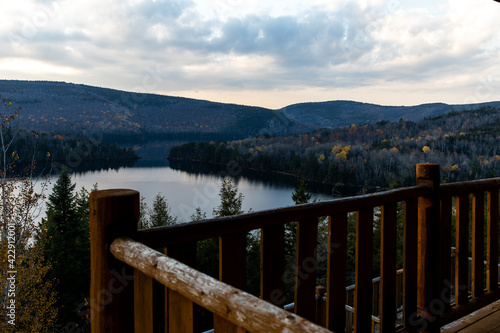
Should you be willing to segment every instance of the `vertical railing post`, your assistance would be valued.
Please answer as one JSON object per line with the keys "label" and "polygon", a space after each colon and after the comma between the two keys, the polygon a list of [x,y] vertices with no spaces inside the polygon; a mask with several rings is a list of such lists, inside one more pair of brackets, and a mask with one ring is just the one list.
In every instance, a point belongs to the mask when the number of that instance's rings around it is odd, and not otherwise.
{"label": "vertical railing post", "polygon": [[440,269],[439,263],[440,217],[440,198],[439,194],[440,180],[440,167],[436,164],[425,163],[421,164],[417,164],[416,173],[416,184],[426,183],[432,189],[428,196],[419,198],[418,207],[418,286],[417,290],[418,306],[419,313],[424,316],[426,323],[426,327],[425,332],[439,332],[439,328],[437,324],[437,317],[444,311],[443,307],[438,306],[440,294],[439,287],[441,284],[438,280]]}
{"label": "vertical railing post", "polygon": [[[246,233],[244,232],[227,235],[223,235],[219,237],[219,280],[242,290],[246,290]],[[225,319],[217,315],[214,315],[214,332],[220,332],[235,333],[246,332],[245,330]]]}
{"label": "vertical railing post", "polygon": [[131,190],[107,190],[92,192],[89,199],[90,213],[90,239],[91,261],[91,294],[90,298],[91,322],[92,333],[105,332],[111,333],[134,332],[134,286],[133,282],[134,274],[133,269],[112,256],[109,249],[111,244],[117,237],[126,236],[133,238],[137,230],[137,223],[139,216],[139,192]]}
{"label": "vertical railing post", "polygon": [[326,327],[326,303],[324,298],[326,291],[326,289],[322,286],[316,286],[316,295],[315,293],[316,301],[316,318],[315,323],[323,327]]}
{"label": "vertical railing post", "polygon": [[296,222],[297,224],[295,274],[295,313],[313,322],[316,318],[315,309],[315,297],[316,279],[317,257],[316,248],[317,250],[318,221],[317,217]]}

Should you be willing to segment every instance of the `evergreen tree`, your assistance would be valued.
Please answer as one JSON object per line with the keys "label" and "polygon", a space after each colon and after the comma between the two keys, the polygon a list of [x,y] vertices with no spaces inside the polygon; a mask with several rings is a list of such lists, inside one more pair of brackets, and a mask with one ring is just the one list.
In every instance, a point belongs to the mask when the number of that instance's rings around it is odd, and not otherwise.
{"label": "evergreen tree", "polygon": [[[260,241],[258,235],[252,232],[248,232],[246,239],[246,244],[247,256],[246,261],[247,291],[255,295],[259,295],[260,271]],[[220,205],[213,210],[214,217],[222,217],[243,214],[242,206],[243,198],[243,194],[239,193],[237,188],[230,177],[226,177],[223,181],[219,195],[221,199]]]}
{"label": "evergreen tree", "polygon": [[292,199],[296,205],[300,204],[309,203],[310,200],[312,196],[312,193],[307,190],[307,184],[304,178],[300,178],[299,181],[298,187],[292,194]]}
{"label": "evergreen tree", "polygon": [[149,223],[148,218],[148,211],[149,209],[147,204],[145,200],[146,200],[144,196],[140,196],[140,214],[138,222],[138,230],[148,228]]}
{"label": "evergreen tree", "polygon": [[159,193],[155,197],[153,203],[153,207],[150,209],[145,201],[145,198],[141,196],[140,203],[140,217],[138,221],[138,229],[143,229],[163,226],[176,224],[179,219],[171,214],[171,209],[168,204],[167,199]]}
{"label": "evergreen tree", "polygon": [[54,267],[49,276],[57,280],[56,289],[58,296],[59,322],[64,326],[71,322],[79,322],[76,310],[78,306],[89,295],[90,279],[90,254],[88,218],[82,216],[83,206],[78,207],[77,197],[74,193],[75,186],[72,182],[67,170],[63,170],[54,186],[52,194],[48,198],[46,223],[48,240],[46,244],[46,259]]}
{"label": "evergreen tree", "polygon": [[177,218],[171,214],[171,209],[168,205],[166,198],[160,194],[157,194],[154,199],[152,208],[150,212],[149,227],[156,227],[163,226],[172,225],[177,223]]}
{"label": "evergreen tree", "polygon": [[237,188],[230,177],[226,177],[223,181],[221,189],[219,195],[221,199],[220,205],[213,210],[213,215],[216,217],[222,217],[227,216],[238,215],[244,213],[242,209],[243,194],[239,193]]}

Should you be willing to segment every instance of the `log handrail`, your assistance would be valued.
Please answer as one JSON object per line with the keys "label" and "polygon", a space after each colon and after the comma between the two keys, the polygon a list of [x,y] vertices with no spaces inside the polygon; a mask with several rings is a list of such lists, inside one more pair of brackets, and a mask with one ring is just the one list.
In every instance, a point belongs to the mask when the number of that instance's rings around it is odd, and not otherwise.
{"label": "log handrail", "polygon": [[330,331],[301,317],[279,308],[267,302],[236,288],[219,281],[157,251],[127,237],[119,237],[111,244],[111,253],[118,259],[133,267],[146,275],[155,279],[167,287],[192,300],[216,314],[252,332],[312,332],[325,333]]}
{"label": "log handrail", "polygon": [[455,196],[462,194],[469,194],[475,192],[483,191],[484,192],[489,190],[496,189],[500,188],[500,178],[492,178],[486,179],[467,181],[454,183],[447,183],[441,184],[440,189],[440,193]]}

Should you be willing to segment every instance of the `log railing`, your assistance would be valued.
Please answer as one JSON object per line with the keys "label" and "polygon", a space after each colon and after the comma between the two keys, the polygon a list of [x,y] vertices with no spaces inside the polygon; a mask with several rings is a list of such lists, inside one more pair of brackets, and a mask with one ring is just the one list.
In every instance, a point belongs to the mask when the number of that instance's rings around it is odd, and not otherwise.
{"label": "log railing", "polygon": [[[372,329],[373,300],[372,274],[374,209],[381,209],[381,258],[378,311],[380,332],[415,331],[438,332],[440,327],[500,298],[498,286],[498,195],[500,179],[496,179],[439,185],[439,165],[420,163],[417,167],[417,186],[372,194],[170,226],[137,231],[139,212],[139,193],[131,190],[113,190],[93,192],[90,198],[91,235],[91,326],[93,332],[152,332],[163,326],[165,332],[198,332],[198,305],[214,313],[214,332],[320,332],[327,331],[344,332],[346,328],[346,278],[348,213],[356,213],[355,286],[352,308],[355,332],[368,332]],[[325,320],[318,320],[315,295],[316,279],[318,217],[329,216],[327,281]],[[283,309],[284,281],[284,224],[297,221],[294,315]],[[258,229],[261,234],[261,272],[260,299],[243,292],[245,285],[246,232]],[[219,238],[219,282],[196,270],[196,242],[215,237]],[[396,241],[397,206],[401,201],[404,205],[402,325],[396,325],[397,295]],[[472,195],[472,291],[468,290],[469,195]],[[455,276],[451,278],[452,212],[456,211],[456,242]],[[154,279],[165,286],[165,292],[160,292]],[[311,321],[324,322],[325,330]],[[166,256],[154,249],[165,248]]]}

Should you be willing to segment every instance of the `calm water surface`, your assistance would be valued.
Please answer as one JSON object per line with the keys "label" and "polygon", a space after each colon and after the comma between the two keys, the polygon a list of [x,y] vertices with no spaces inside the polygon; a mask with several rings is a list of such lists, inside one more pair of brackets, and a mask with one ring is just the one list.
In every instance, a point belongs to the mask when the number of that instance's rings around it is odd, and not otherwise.
{"label": "calm water surface", "polygon": [[[113,169],[72,174],[72,180],[76,185],[76,191],[83,186],[89,190],[97,183],[100,190],[122,188],[138,190],[151,208],[155,196],[159,193],[166,197],[172,213],[182,221],[190,221],[190,217],[195,211],[196,207],[200,207],[202,211],[207,213],[207,217],[211,218],[213,209],[220,204],[219,192],[223,178],[221,170],[185,171],[173,168],[167,165],[157,166],[148,166],[148,163],[143,161],[139,167]],[[263,175],[258,173],[252,174],[241,174],[234,178],[239,191],[244,195],[243,204],[243,209],[256,211],[294,205],[291,195],[298,181],[294,179],[272,174]],[[313,199],[325,200],[332,199],[330,195],[313,190]],[[53,176],[52,182],[54,183],[58,176]]]}

